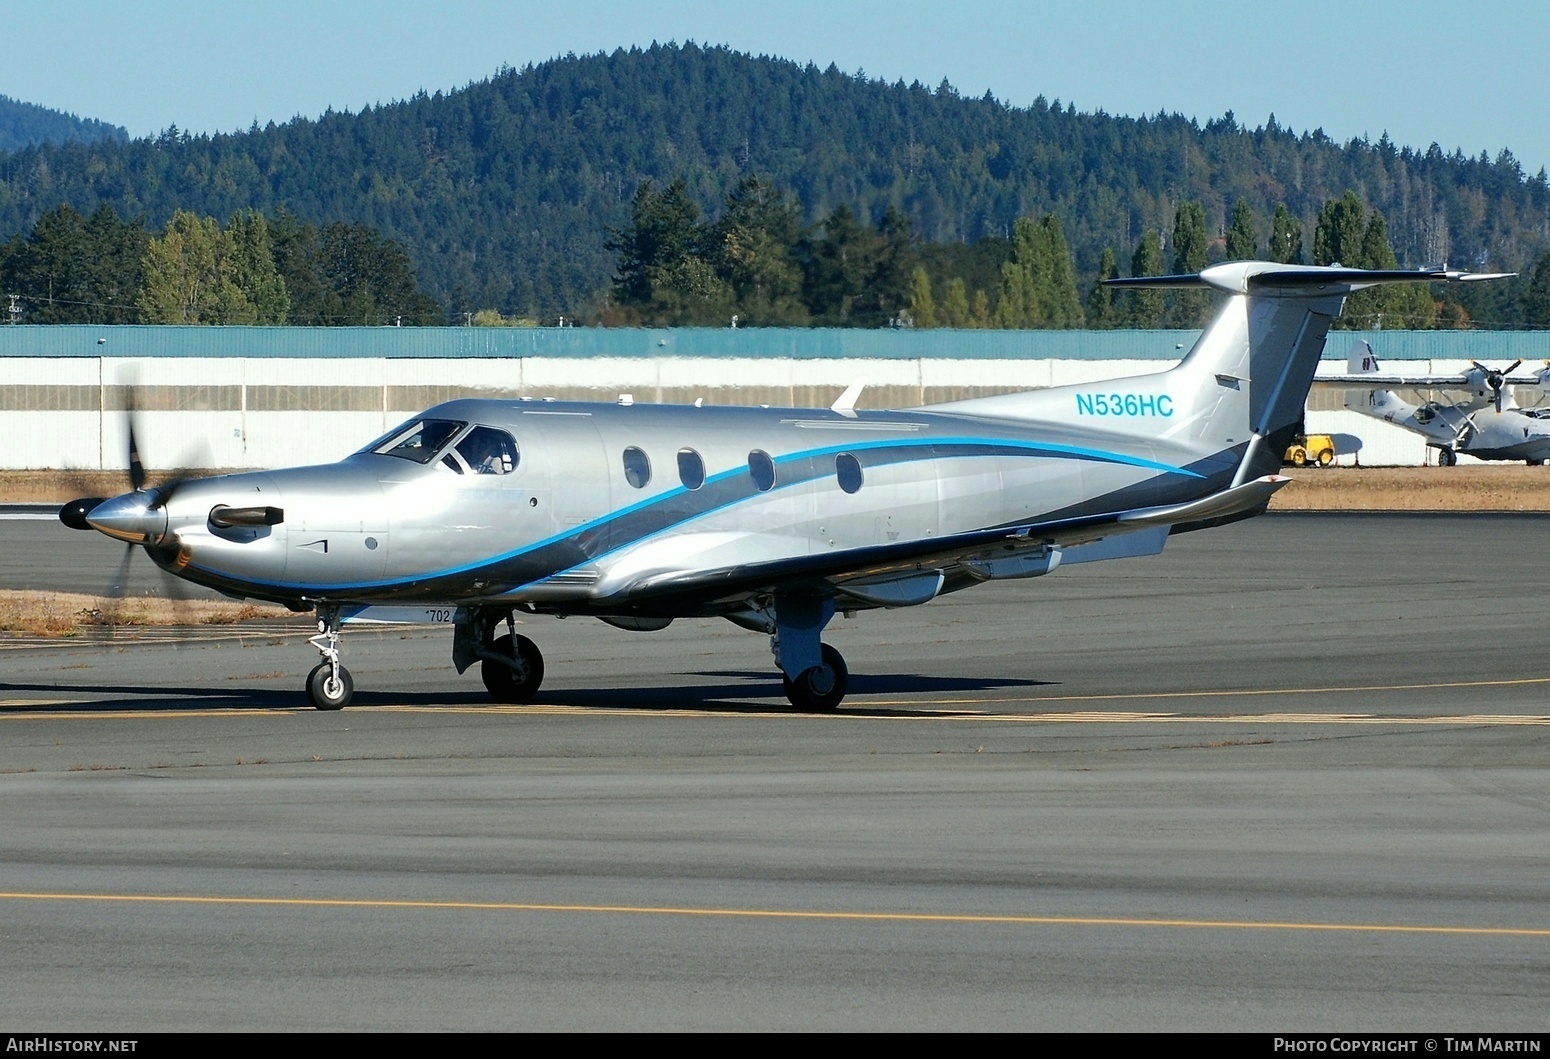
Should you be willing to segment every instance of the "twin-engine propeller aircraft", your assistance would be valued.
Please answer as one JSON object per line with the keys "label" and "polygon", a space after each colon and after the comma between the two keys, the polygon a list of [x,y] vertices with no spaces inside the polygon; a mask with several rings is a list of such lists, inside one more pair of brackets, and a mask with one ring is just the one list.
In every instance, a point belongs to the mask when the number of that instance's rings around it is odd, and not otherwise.
{"label": "twin-engine propeller aircraft", "polygon": [[[1460,453],[1484,460],[1522,461],[1535,466],[1550,461],[1550,408],[1522,408],[1515,402],[1513,385],[1550,386],[1550,365],[1530,374],[1512,376],[1522,360],[1498,370],[1475,361],[1462,375],[1410,375],[1383,373],[1369,343],[1358,339],[1350,349],[1347,374],[1321,377],[1318,384],[1346,386],[1361,392],[1346,399],[1347,408],[1422,434],[1428,447],[1436,449],[1439,465],[1452,466]],[[1448,402],[1430,401],[1420,405],[1410,403],[1394,392],[1394,388],[1461,392],[1460,399]]]}
{"label": "twin-engine propeller aircraft", "polygon": [[654,631],[681,617],[721,617],[768,636],[791,703],[806,710],[833,710],[846,694],[847,664],[820,636],[835,613],[912,606],[983,582],[1045,575],[1061,565],[1159,553],[1169,535],[1257,515],[1286,480],[1275,473],[1298,423],[1327,332],[1348,293],[1376,284],[1488,278],[1441,270],[1409,272],[1234,262],[1191,275],[1110,281],[1118,287],[1204,287],[1229,296],[1215,319],[1180,364],[1162,373],[893,411],[858,411],[854,387],[828,410],[607,405],[467,399],[436,405],[335,464],[180,481],[150,490],[132,453],[130,494],[67,504],[61,520],[139,545],[166,571],[221,592],[317,612],[319,662],[306,684],[318,709],[338,709],[350,701],[354,682],[340,660],[341,622],[398,607],[443,608],[453,619],[452,661],[460,674],[477,661],[490,694],[504,703],[531,700],[545,672],[538,648],[514,629],[515,614],[590,615],[625,629]]}

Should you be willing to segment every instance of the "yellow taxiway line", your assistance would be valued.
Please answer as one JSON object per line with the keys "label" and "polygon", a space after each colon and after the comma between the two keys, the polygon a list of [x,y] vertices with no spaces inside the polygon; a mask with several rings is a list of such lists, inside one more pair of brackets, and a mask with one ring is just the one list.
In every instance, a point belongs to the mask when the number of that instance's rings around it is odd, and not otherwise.
{"label": "yellow taxiway line", "polygon": [[980,924],[1035,926],[1090,926],[1148,928],[1409,934],[1473,936],[1550,937],[1550,928],[1416,924],[1385,924],[1263,920],[1231,920],[1102,916],[1064,916],[926,913],[628,905],[366,899],[35,892],[0,892],[0,901],[116,903],[122,904],[240,906],[447,911],[520,912],[894,923]]}

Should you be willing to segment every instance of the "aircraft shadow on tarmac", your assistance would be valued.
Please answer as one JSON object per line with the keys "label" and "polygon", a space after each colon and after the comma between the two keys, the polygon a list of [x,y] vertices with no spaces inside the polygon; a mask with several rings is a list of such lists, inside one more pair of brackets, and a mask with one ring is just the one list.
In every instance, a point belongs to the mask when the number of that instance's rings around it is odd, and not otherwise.
{"label": "aircraft shadow on tarmac", "polygon": [[[169,686],[80,683],[67,684],[0,682],[0,698],[19,696],[84,696],[68,702],[10,707],[31,715],[49,712],[100,712],[238,710],[312,710],[302,690],[285,688]],[[640,687],[557,688],[539,695],[534,704],[633,710],[644,712],[703,710],[709,712],[798,712],[786,703],[781,684],[766,671],[727,670],[694,672],[696,678],[720,678],[720,682]],[[935,696],[1048,686],[1055,682],[1017,679],[945,677],[904,674],[850,675],[850,695]],[[360,691],[352,702],[355,708],[380,706],[469,708],[493,705],[481,688],[446,691]],[[891,703],[886,707],[870,708],[862,701],[852,701],[840,710],[847,715],[884,715],[916,712],[907,703]]]}

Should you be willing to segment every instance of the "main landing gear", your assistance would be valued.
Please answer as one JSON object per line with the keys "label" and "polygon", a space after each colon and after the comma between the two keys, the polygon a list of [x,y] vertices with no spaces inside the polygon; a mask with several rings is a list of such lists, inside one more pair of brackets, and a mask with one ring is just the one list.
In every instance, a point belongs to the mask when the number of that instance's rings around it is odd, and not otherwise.
{"label": "main landing gear", "polygon": [[775,597],[772,616],[765,612],[771,635],[771,650],[782,673],[784,691],[789,701],[800,710],[827,712],[836,709],[847,693],[848,669],[841,652],[820,640],[822,631],[834,614],[833,600],[822,597],[780,594]]}
{"label": "main landing gear", "polygon": [[[738,624],[767,632],[788,700],[798,709],[816,712],[834,711],[844,699],[848,686],[848,668],[841,653],[819,637],[834,614],[833,600],[817,596],[780,595],[734,619]],[[495,702],[526,703],[536,695],[545,673],[543,656],[532,640],[516,633],[513,612],[494,608],[458,609],[454,624],[453,663],[460,674],[478,662],[483,683]],[[350,703],[354,688],[352,676],[340,661],[341,621],[338,605],[320,604],[317,608],[318,634],[309,640],[323,658],[309,674],[305,685],[312,705],[321,711],[339,710]],[[497,635],[502,623],[506,632]]]}
{"label": "main landing gear", "polygon": [[[532,640],[516,633],[513,611],[490,608],[458,609],[454,624],[453,663],[458,672],[463,673],[477,660],[480,664],[480,674],[485,687],[496,702],[517,704],[531,701],[544,678],[545,667],[541,652]],[[503,623],[506,628],[505,634],[497,636],[497,627]]]}
{"label": "main landing gear", "polygon": [[535,695],[544,675],[544,661],[538,648],[532,640],[513,631],[494,640],[481,662],[481,678],[492,698],[500,703],[525,703]]}
{"label": "main landing gear", "polygon": [[815,712],[828,712],[837,708],[847,691],[848,670],[842,654],[829,644],[821,644],[821,660],[819,664],[805,669],[795,678],[782,674],[784,691],[789,701],[797,708]]}

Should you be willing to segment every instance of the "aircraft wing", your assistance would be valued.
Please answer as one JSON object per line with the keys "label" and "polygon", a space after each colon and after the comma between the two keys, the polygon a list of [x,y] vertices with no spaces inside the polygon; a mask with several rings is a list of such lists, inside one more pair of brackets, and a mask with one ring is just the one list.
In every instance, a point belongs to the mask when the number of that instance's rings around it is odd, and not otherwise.
{"label": "aircraft wing", "polygon": [[[1384,373],[1363,373],[1316,376],[1313,382],[1314,387],[1372,388],[1388,389],[1393,388],[1465,388],[1470,382],[1462,374],[1440,375],[1408,375]],[[1532,384],[1533,380],[1514,380]]]}
{"label": "aircraft wing", "polygon": [[[1392,389],[1397,388],[1424,389],[1471,389],[1478,383],[1462,374],[1438,375],[1411,375],[1384,373],[1368,373],[1346,374],[1316,376],[1313,382],[1314,387],[1335,388]],[[1545,381],[1541,374],[1507,376],[1502,380],[1504,385],[1541,386]]]}
{"label": "aircraft wing", "polygon": [[1160,552],[1168,533],[1236,520],[1263,511],[1273,493],[1291,480],[1272,474],[1189,503],[1051,521],[1003,526],[942,538],[703,570],[644,574],[608,598],[633,610],[682,607],[696,601],[706,604],[733,603],[782,590],[810,591],[873,606],[903,606],[926,602],[940,591],[946,575],[965,575],[976,580],[1037,576],[1060,565]]}

